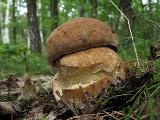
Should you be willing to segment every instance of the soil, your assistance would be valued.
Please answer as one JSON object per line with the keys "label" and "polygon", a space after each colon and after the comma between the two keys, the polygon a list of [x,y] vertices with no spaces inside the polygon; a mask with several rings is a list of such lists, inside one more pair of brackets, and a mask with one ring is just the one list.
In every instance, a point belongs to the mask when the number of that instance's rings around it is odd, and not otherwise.
{"label": "soil", "polygon": [[[57,102],[54,97],[51,88],[53,76],[46,76],[42,75],[30,77],[33,84],[36,88],[37,93],[37,97],[35,99],[31,99],[27,100],[21,99],[21,88],[24,84],[22,77],[18,77],[10,76],[3,80],[0,80],[0,120],[67,120],[65,119],[72,120],[92,120],[107,119],[108,116],[111,117],[115,115],[119,117],[124,115],[121,110],[123,106],[131,105],[136,97],[139,93],[138,91],[142,90],[144,85],[149,82],[149,80],[153,77],[151,72],[145,72],[140,75],[136,75],[136,78],[134,73],[133,77],[130,73],[130,78],[127,78],[131,81],[121,85],[125,85],[123,86],[112,86],[107,91],[107,93],[104,89],[98,96],[91,101],[90,99],[84,99],[85,107],[81,108],[75,108],[74,103],[72,104],[68,104],[66,103],[62,100]],[[84,93],[87,98],[91,97]]]}

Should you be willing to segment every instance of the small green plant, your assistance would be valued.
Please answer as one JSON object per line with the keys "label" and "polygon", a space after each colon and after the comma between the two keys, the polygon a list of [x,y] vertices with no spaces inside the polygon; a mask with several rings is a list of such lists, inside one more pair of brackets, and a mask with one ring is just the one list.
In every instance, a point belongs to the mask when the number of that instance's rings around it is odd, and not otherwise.
{"label": "small green plant", "polygon": [[39,120],[50,120],[46,117],[44,117]]}
{"label": "small green plant", "polygon": [[32,74],[54,74],[54,72],[48,64],[46,57],[42,54],[38,54],[30,53],[27,48],[24,44],[18,44],[16,45],[0,45],[0,77],[4,77],[9,74],[16,75],[22,75],[26,70],[30,72]]}

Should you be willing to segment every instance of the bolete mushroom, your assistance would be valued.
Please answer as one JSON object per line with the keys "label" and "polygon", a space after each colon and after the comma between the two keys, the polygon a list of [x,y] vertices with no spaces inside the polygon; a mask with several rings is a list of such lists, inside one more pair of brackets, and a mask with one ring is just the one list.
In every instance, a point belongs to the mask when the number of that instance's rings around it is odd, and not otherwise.
{"label": "bolete mushroom", "polygon": [[122,60],[114,50],[116,49],[117,45],[117,38],[116,34],[112,32],[111,28],[107,25],[99,20],[91,18],[86,18],[80,17],[82,18],[77,18],[65,23],[54,30],[49,37],[46,43],[46,47],[48,60],[50,64],[58,69],[58,71],[54,78],[53,83],[53,93],[56,99],[59,100],[59,96],[57,96],[56,91],[58,91],[63,99],[67,102],[71,100],[77,105],[81,103],[85,92],[90,96],[95,96],[103,90],[101,89],[105,89],[109,87],[111,83],[117,83],[117,81],[125,80],[125,66]]}

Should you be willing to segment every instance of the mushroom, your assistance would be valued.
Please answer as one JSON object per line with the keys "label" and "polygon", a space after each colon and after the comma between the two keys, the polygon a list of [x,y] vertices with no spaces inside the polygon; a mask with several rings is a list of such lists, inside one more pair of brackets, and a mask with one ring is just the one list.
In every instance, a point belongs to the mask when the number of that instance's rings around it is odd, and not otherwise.
{"label": "mushroom", "polygon": [[[65,23],[54,30],[51,34],[47,40],[46,45],[47,55],[49,63],[54,67],[56,67],[58,71],[54,78],[53,83],[53,93],[56,99],[59,100],[62,98],[67,102],[72,101],[77,105],[81,104],[84,97],[84,93],[86,93],[90,96],[94,97],[104,89],[107,89],[111,83],[117,84],[117,81],[121,81],[125,79],[126,74],[125,73],[125,65],[121,59],[115,51],[117,46],[117,38],[116,34],[112,32],[111,28],[107,25],[99,20],[91,18],[80,17]],[[57,90],[60,94],[60,96],[57,95]]]}

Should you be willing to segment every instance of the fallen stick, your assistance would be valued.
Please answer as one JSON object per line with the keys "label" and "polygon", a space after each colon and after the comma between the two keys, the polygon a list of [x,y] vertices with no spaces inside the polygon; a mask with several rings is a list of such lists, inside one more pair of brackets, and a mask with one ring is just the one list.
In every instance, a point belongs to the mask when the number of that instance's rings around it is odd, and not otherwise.
{"label": "fallen stick", "polygon": [[0,102],[0,113],[1,115],[6,114],[12,114],[12,115],[16,114],[16,112],[13,108],[12,105],[14,104],[11,102]]}
{"label": "fallen stick", "polygon": [[[21,94],[20,91],[12,91],[11,93],[10,91],[10,96],[17,96]],[[8,94],[8,92],[2,92],[1,94],[0,92],[0,96],[7,96]]]}
{"label": "fallen stick", "polygon": [[28,112],[29,108],[28,110],[28,106],[32,106],[32,103],[36,100],[32,99],[19,99],[14,102],[8,101],[10,102],[0,102],[0,118],[3,118],[5,120],[9,118],[11,120],[13,120],[14,117],[18,117],[22,115],[27,112]]}

